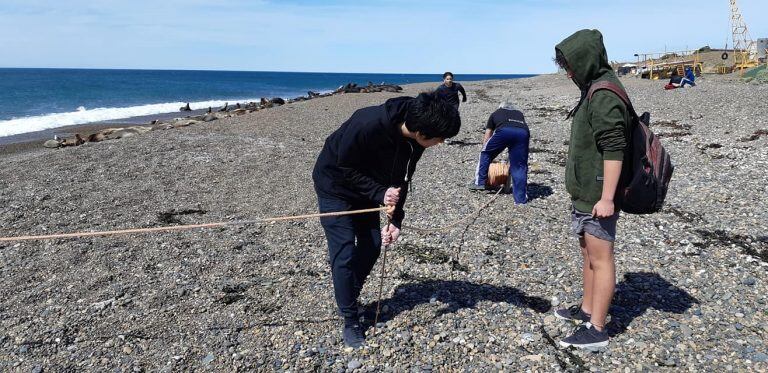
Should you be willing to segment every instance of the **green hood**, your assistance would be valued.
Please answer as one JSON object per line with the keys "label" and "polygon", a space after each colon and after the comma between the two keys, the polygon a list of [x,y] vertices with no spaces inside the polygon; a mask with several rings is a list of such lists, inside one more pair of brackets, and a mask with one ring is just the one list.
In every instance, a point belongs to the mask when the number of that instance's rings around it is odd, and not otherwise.
{"label": "green hood", "polygon": [[555,47],[564,57],[576,81],[577,85],[583,89],[608,72],[612,72],[612,68],[608,60],[606,50],[604,46],[602,34],[597,30],[585,30],[578,31],[565,39]]}

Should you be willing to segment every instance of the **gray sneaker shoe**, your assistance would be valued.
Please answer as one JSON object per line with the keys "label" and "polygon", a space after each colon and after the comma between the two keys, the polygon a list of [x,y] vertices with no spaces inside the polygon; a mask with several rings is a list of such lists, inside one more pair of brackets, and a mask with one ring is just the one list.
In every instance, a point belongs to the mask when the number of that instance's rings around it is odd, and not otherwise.
{"label": "gray sneaker shoe", "polygon": [[579,326],[572,335],[565,338],[559,342],[559,345],[563,347],[573,347],[593,350],[605,347],[607,347],[609,339],[607,330],[599,331],[590,323],[588,322]]}
{"label": "gray sneaker shoe", "polygon": [[351,325],[347,325],[344,327],[342,335],[345,346],[354,348],[358,348],[362,347],[365,342],[365,336],[363,326],[357,323]]}
{"label": "gray sneaker shoe", "polygon": [[467,188],[471,191],[486,191],[487,189],[485,185],[478,185],[474,183],[470,183]]}
{"label": "gray sneaker shoe", "polygon": [[589,322],[591,317],[592,316],[582,311],[581,304],[570,307],[566,309],[559,309],[554,312],[555,317],[559,319],[564,320],[580,322]]}

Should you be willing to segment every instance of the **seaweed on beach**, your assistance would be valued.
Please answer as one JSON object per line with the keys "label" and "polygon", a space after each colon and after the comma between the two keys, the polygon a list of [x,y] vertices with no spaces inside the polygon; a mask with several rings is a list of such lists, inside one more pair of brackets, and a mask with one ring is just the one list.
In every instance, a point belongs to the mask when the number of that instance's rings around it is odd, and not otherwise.
{"label": "seaweed on beach", "polygon": [[567,156],[564,154],[556,154],[555,156],[548,158],[548,160],[547,161],[553,164],[563,167],[565,167],[567,162]]}
{"label": "seaweed on beach", "polygon": [[451,146],[460,146],[458,147],[473,146],[480,145],[481,143],[479,142],[462,139],[458,139],[460,140],[450,140],[446,142],[446,145]]}
{"label": "seaweed on beach", "polygon": [[411,257],[418,263],[442,264],[448,262],[451,257],[438,247],[420,246],[414,244],[406,243],[398,249]]}
{"label": "seaweed on beach", "polygon": [[693,127],[689,124],[680,124],[678,120],[661,120],[650,123],[650,127],[664,127],[676,129],[681,130],[689,130]]}
{"label": "seaweed on beach", "polygon": [[762,129],[756,131],[751,135],[747,137],[742,138],[738,141],[743,142],[747,142],[751,141],[758,140],[761,136],[768,135],[768,130]]}
{"label": "seaweed on beach", "polygon": [[570,111],[569,109],[561,107],[534,107],[533,110],[537,111],[536,117],[548,117],[554,115],[558,115],[567,116]]}
{"label": "seaweed on beach", "polygon": [[679,132],[661,133],[655,134],[660,138],[677,138],[682,137],[689,136],[693,133],[686,131],[677,131]]}
{"label": "seaweed on beach", "polygon": [[484,89],[480,89],[475,92],[475,94],[480,101],[482,101],[490,103],[496,103],[496,100],[490,97]]}
{"label": "seaweed on beach", "polygon": [[707,222],[703,215],[693,212],[683,210],[677,207],[667,207],[663,210],[672,214],[677,217],[681,220],[686,223],[698,223]]}
{"label": "seaweed on beach", "polygon": [[157,213],[158,221],[165,224],[184,224],[177,216],[184,215],[198,214],[202,215],[207,213],[207,210],[197,209],[186,209],[178,211],[174,209],[173,210]]}
{"label": "seaweed on beach", "polygon": [[761,236],[757,237],[731,234],[723,230],[716,230],[712,231],[701,229],[694,231],[707,241],[700,246],[706,248],[715,245],[720,245],[726,247],[735,246],[741,248],[742,252],[762,261],[768,263],[768,236]]}

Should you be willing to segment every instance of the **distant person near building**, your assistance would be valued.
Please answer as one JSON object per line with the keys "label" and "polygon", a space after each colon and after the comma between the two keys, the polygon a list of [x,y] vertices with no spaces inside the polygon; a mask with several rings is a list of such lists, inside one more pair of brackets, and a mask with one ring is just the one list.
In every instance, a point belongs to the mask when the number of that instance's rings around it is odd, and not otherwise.
{"label": "distant person near building", "polygon": [[494,158],[500,154],[504,149],[508,149],[509,159],[509,174],[512,179],[512,193],[517,204],[524,204],[528,201],[527,192],[527,179],[530,132],[522,112],[509,100],[505,100],[489,118],[487,123],[483,142],[484,144],[476,170],[475,181],[468,187],[472,190],[485,190],[489,167]]}
{"label": "distant person near building", "polygon": [[695,81],[695,75],[693,71],[690,67],[686,67],[685,70],[685,75],[681,80],[681,87],[685,87],[686,83],[687,84],[691,86],[696,86]]}
{"label": "distant person near building", "polygon": [[445,100],[452,105],[458,109],[460,104],[458,98],[458,94],[461,93],[462,97],[462,102],[466,102],[467,98],[466,93],[462,85],[459,83],[454,82],[454,75],[450,72],[445,72],[443,75],[443,83],[435,90],[435,94],[439,97]]}

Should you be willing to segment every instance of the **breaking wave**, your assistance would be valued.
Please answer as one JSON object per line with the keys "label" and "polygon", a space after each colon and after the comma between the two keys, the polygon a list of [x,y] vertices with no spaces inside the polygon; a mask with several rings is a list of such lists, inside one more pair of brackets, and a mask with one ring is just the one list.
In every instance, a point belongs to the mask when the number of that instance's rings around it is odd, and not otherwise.
{"label": "breaking wave", "polygon": [[[178,112],[180,107],[185,106],[187,102],[171,102],[167,103],[151,104],[118,108],[95,108],[91,109],[81,106],[72,112],[55,113],[0,121],[0,137],[7,136],[43,130],[65,126],[82,124],[142,116],[157,114]],[[194,102],[190,102],[190,109],[195,110],[223,106],[226,102],[233,104],[237,102],[244,103],[252,101],[258,102],[258,99],[218,100]]]}

